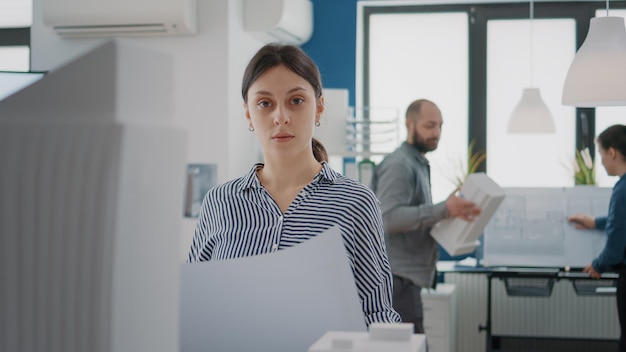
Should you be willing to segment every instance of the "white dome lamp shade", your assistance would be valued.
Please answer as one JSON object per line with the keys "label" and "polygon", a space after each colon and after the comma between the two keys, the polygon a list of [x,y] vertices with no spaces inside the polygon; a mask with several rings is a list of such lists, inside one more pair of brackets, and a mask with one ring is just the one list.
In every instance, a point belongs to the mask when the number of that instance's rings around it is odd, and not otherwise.
{"label": "white dome lamp shade", "polygon": [[522,95],[522,98],[514,110],[509,120],[507,132],[510,133],[555,133],[555,125],[549,109],[542,99],[538,88],[525,88]]}
{"label": "white dome lamp shade", "polygon": [[533,1],[531,0],[530,5],[530,75],[531,87],[523,89],[522,98],[514,109],[508,123],[507,132],[515,134],[525,134],[538,133],[542,134],[555,133],[555,124],[549,109],[543,100],[541,96],[539,88],[532,87],[533,75],[533,67],[532,63],[533,55],[533,26],[534,10]]}
{"label": "white dome lamp shade", "polygon": [[615,106],[626,106],[626,29],[624,19],[620,17],[608,17],[595,17],[590,20],[589,31],[585,40],[575,56],[567,74],[564,85],[561,104],[579,107]]}

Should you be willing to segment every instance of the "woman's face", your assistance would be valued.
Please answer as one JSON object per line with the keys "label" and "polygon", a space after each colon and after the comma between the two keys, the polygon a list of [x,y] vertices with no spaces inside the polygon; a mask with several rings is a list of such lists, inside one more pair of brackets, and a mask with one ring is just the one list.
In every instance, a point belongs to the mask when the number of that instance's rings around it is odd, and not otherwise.
{"label": "woman's face", "polygon": [[265,156],[292,157],[308,154],[312,156],[311,144],[315,123],[319,121],[323,108],[323,101],[316,98],[315,92],[310,83],[284,66],[280,65],[268,70],[257,79],[250,87],[247,94],[247,101],[244,105],[247,120],[252,126],[263,148]]}
{"label": "woman's face", "polygon": [[605,149],[599,144],[597,144],[599,153],[601,157],[601,161],[606,171],[609,176],[615,176],[616,174],[615,168],[617,164],[615,164],[617,159],[615,154],[616,152],[614,148]]}

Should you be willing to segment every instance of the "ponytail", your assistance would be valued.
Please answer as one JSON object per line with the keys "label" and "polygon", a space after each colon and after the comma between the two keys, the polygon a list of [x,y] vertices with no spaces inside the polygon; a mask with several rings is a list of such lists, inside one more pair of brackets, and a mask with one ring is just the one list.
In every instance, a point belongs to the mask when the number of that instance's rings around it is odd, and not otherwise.
{"label": "ponytail", "polygon": [[325,148],[322,144],[321,142],[314,138],[312,140],[312,144],[313,154],[315,158],[318,162],[322,162],[323,161],[328,162],[328,157],[327,152]]}

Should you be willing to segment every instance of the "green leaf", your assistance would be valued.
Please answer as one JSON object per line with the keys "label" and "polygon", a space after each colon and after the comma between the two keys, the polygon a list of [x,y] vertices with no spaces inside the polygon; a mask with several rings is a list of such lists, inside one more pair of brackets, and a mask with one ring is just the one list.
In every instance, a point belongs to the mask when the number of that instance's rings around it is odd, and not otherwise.
{"label": "green leaf", "polygon": [[469,174],[476,172],[478,168],[486,159],[486,154],[482,151],[474,152],[475,140],[473,140],[468,144],[467,165],[466,167],[462,159],[458,160],[458,170],[455,166],[454,176],[448,178],[449,181],[453,183],[456,187],[460,187],[464,183],[467,178]]}
{"label": "green leaf", "polygon": [[588,167],[584,161],[580,150],[576,150],[576,154],[575,161],[578,167],[579,171],[575,173],[574,177],[575,179],[575,184],[580,185],[595,185],[595,160],[593,160],[591,169]]}
{"label": "green leaf", "polygon": [[481,163],[486,159],[486,154],[482,151],[473,152],[474,147],[475,143],[475,140],[472,140],[468,146],[468,166],[466,178],[470,174],[476,172]]}

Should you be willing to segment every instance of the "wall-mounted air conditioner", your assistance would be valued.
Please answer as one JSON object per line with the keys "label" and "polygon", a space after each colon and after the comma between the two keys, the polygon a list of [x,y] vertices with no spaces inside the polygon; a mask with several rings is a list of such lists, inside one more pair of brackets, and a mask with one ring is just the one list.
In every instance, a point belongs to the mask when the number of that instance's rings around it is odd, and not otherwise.
{"label": "wall-mounted air conditioner", "polygon": [[265,42],[276,42],[299,45],[308,41],[312,35],[313,29],[313,10],[311,0],[245,0],[244,17],[244,29],[259,39]]}
{"label": "wall-mounted air conditioner", "polygon": [[196,0],[100,0],[96,1],[76,0],[44,0],[42,4],[42,13],[44,25],[51,27],[61,36],[74,37],[126,36],[131,35],[171,35],[194,34],[196,30]]}

